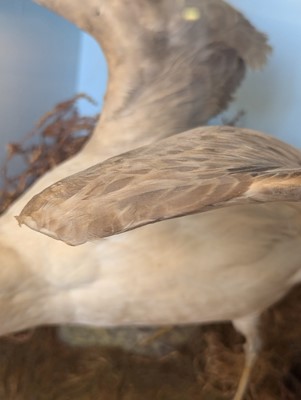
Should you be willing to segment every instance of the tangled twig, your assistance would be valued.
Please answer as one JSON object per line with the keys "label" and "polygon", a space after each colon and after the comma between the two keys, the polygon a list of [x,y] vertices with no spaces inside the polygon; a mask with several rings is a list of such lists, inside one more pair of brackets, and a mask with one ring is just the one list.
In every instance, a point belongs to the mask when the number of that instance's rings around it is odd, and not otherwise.
{"label": "tangled twig", "polygon": [[[60,103],[54,107],[54,109],[44,115],[38,122],[33,130],[28,134],[18,143],[11,143],[7,145],[7,155],[1,171],[2,186],[0,192],[0,213],[4,212],[6,208],[24,192],[33,182],[47,171],[76,153],[80,150],[91,134],[96,124],[99,115],[88,117],[84,117],[79,114],[77,104],[78,100],[84,99],[92,103],[95,103],[91,98],[84,94],[80,94],[67,101]],[[16,157],[21,157],[24,167],[21,172],[16,175],[11,176],[10,172],[12,164]]]}

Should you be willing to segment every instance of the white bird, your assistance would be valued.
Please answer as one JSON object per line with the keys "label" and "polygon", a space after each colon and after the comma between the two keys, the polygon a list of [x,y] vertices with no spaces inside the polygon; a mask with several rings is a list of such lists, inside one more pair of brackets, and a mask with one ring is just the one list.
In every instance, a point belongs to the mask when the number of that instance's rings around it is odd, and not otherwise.
{"label": "white bird", "polygon": [[[65,296],[68,288],[75,288],[90,280],[103,265],[102,244],[95,243],[73,249],[30,231],[16,229],[14,216],[19,214],[31,197],[56,181],[90,166],[101,160],[138,146],[152,142],[160,138],[197,125],[219,111],[218,107],[204,113],[203,106],[209,98],[216,98],[214,103],[220,103],[220,98],[229,100],[230,95],[219,90],[212,96],[215,82],[223,81],[225,75],[235,83],[231,91],[237,86],[237,72],[243,70],[245,63],[254,66],[263,65],[270,50],[264,35],[258,32],[235,10],[221,1],[198,1],[203,13],[203,18],[194,24],[181,18],[183,7],[174,2],[166,2],[170,13],[159,12],[153,3],[145,0],[146,8],[140,9],[138,2],[125,5],[122,1],[116,3],[103,5],[102,25],[95,24],[92,3],[73,2],[74,10],[68,1],[42,0],[43,4],[56,7],[80,25],[82,20],[91,29],[94,20],[95,35],[106,51],[110,69],[110,79],[104,107],[99,123],[89,142],[79,154],[46,174],[2,215],[0,228],[1,266],[0,285],[3,294],[9,292],[9,297],[5,296],[5,305],[0,313],[0,334],[5,334],[43,323],[67,321],[69,312],[63,310],[58,304],[61,295]],[[166,28],[165,35],[168,39],[166,56],[162,56],[159,44],[151,46],[157,36],[148,24],[161,22]],[[129,17],[139,12],[146,25],[134,25]],[[216,11],[224,13],[223,21],[215,20]],[[131,37],[139,29],[141,33],[133,43]],[[108,24],[116,18],[116,31]],[[220,57],[225,59],[225,64],[215,64]],[[231,41],[224,33],[231,28]],[[231,71],[231,62],[239,68]],[[216,28],[212,37],[211,26]],[[126,51],[126,56],[116,61]],[[49,303],[44,305],[45,295]]]}
{"label": "white bird", "polygon": [[[0,238],[1,271],[0,276],[0,334],[3,335],[43,324],[73,323],[100,326],[115,326],[129,323],[167,324],[175,322],[168,304],[180,297],[187,298],[187,292],[181,284],[193,274],[199,263],[190,259],[202,235],[198,233],[208,229],[213,232],[202,243],[203,248],[199,250],[205,262],[214,235],[218,243],[218,233],[214,232],[218,217],[212,219],[189,217],[146,227],[118,237],[73,248],[32,231],[17,228],[14,216],[19,214],[31,197],[58,180],[122,152],[197,126],[223,109],[231,99],[232,94],[241,81],[246,66],[257,68],[264,64],[270,49],[264,35],[256,31],[242,15],[223,2],[216,0],[199,0],[195,2],[200,14],[187,10],[186,2],[164,1],[160,3],[147,0],[143,2],[107,2],[99,1],[42,0],[41,2],[90,31],[102,45],[108,59],[110,78],[104,108],[97,128],[89,142],[79,154],[46,174],[1,217]],[[137,301],[143,293],[146,298],[157,292],[148,310],[137,308]],[[183,277],[176,277],[173,271],[186,266]],[[148,277],[153,275],[152,286],[147,288]],[[186,323],[184,302],[181,323]],[[158,315],[147,312],[161,308]],[[213,264],[218,268],[218,260],[212,260]],[[129,274],[128,268],[138,266]],[[191,14],[201,17],[191,20]],[[199,289],[195,283],[192,292]],[[161,307],[166,299],[166,308]],[[206,288],[212,293],[214,288]]]}
{"label": "white bird", "polygon": [[[300,208],[301,186],[301,153],[280,141],[256,132],[231,128],[206,127],[174,136],[108,160],[99,165],[60,181],[33,198],[26,206],[18,219],[30,227],[74,245],[110,235],[156,221],[233,204],[231,208],[206,213],[201,216],[188,216],[147,226],[101,242],[103,259],[102,278],[93,282],[86,294],[85,303],[78,294],[76,303],[79,307],[77,316],[89,323],[100,320],[106,326],[176,324],[231,320],[236,328],[246,336],[246,366],[235,400],[242,397],[252,365],[260,347],[260,339],[257,329],[259,316],[265,309],[285,295],[301,278],[300,262],[301,248]],[[260,201],[277,203],[249,205]],[[103,311],[101,304],[107,305]],[[235,204],[248,204],[240,207]],[[96,297],[100,303],[95,304]]]}
{"label": "white bird", "polygon": [[[98,321],[107,326],[186,324],[231,320],[236,328],[246,336],[246,363],[234,400],[241,399],[245,391],[251,370],[261,345],[258,324],[261,313],[285,295],[297,283],[301,282],[300,258],[301,254],[301,152],[276,139],[257,132],[229,127],[205,127],[186,132],[112,158],[104,162],[56,183],[34,197],[24,208],[18,220],[32,228],[69,244],[76,245],[140,227],[136,230],[108,238],[102,242],[102,276],[95,279],[86,292],[84,301],[81,293],[74,294],[78,320],[90,323]],[[233,207],[165,221],[162,220],[231,205]],[[156,225],[140,226],[159,221]],[[255,204],[261,202],[275,202],[268,204]]]}

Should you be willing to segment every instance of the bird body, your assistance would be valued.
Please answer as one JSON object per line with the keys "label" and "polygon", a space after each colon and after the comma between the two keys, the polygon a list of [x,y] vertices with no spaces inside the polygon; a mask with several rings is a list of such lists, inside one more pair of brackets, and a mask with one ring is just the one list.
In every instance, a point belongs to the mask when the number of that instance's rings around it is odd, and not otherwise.
{"label": "bird body", "polygon": [[[46,323],[81,324],[102,327],[135,326],[155,326],[173,324],[193,324],[231,320],[236,328],[246,336],[246,363],[234,400],[242,400],[252,367],[261,346],[258,331],[258,318],[264,310],[282,298],[301,278],[300,267],[301,245],[301,207],[299,203],[281,203],[255,204],[224,208],[201,214],[182,217],[144,226],[135,230],[76,247],[66,246],[63,242],[52,240],[55,245],[49,245],[49,238],[34,231],[22,238],[22,230],[5,232],[9,253],[2,252],[6,241],[1,239],[2,270],[0,277],[3,286],[0,293],[1,305],[1,335]],[[23,245],[18,252],[11,248],[12,240]],[[38,252],[36,246],[37,234],[39,238]]]}
{"label": "bird body", "polygon": [[[3,306],[6,296],[10,297],[8,313],[10,317],[4,318],[1,327],[1,334],[45,323],[80,323],[99,326],[181,324],[238,319],[255,312],[260,313],[283,296],[300,279],[301,235],[300,221],[301,209],[292,203],[275,203],[232,207],[194,216],[183,217],[150,225],[116,236],[104,239],[99,243],[89,243],[76,247],[70,247],[54,240],[56,253],[52,251],[48,238],[42,235],[38,252],[35,246],[36,240],[24,241],[20,249],[18,268],[10,269],[10,265],[2,270],[1,280],[7,281],[7,290],[1,290]],[[20,243],[23,229],[6,235],[6,241],[1,236],[1,247],[13,240]],[[27,252],[36,255],[28,260],[24,256]],[[33,239],[39,234],[32,232]]]}
{"label": "bird body", "polygon": [[[190,324],[229,320],[234,321],[255,313],[259,314],[282,297],[294,283],[300,279],[301,234],[295,210],[288,204],[283,205],[237,207],[229,211],[217,211],[200,216],[192,216],[144,227],[118,237],[105,239],[99,248],[103,261],[101,266],[91,271],[89,286],[79,285],[70,297],[71,307],[75,314],[73,322],[107,326],[140,325]],[[287,263],[287,254],[291,257]],[[294,217],[295,224],[289,217]]]}
{"label": "bird body", "polygon": [[[186,1],[165,0],[159,3],[148,0],[134,2],[93,0],[39,0],[39,2],[57,12],[94,36],[106,54],[110,77],[104,106],[98,125],[86,146],[78,155],[46,174],[0,217],[0,336],[44,324],[87,324],[96,326],[151,325],[196,323],[231,319],[243,333],[248,333],[249,319],[285,294],[298,275],[296,245],[298,239],[294,235],[288,236],[284,232],[297,229],[296,221],[283,221],[275,204],[267,206],[262,205],[239,212],[240,208],[175,219],[76,247],[71,247],[28,229],[18,229],[14,216],[19,215],[29,199],[55,182],[120,153],[198,126],[224,109],[231,100],[244,75],[246,67],[257,69],[264,65],[270,50],[266,36],[259,32],[238,12],[221,0],[199,0],[195,2],[198,18],[187,18]],[[259,213],[253,228],[241,225],[248,221],[248,212]],[[289,266],[283,267],[280,254],[290,250],[292,255]],[[249,240],[252,231],[259,230],[266,239],[265,245],[261,244],[258,232],[246,246],[244,239]],[[263,231],[267,225],[272,227],[273,236]],[[280,255],[275,266],[272,254]],[[279,240],[280,233],[276,234],[276,227],[284,236],[284,240]],[[267,217],[275,209],[276,219]],[[254,299],[254,290],[259,290],[261,295]],[[273,275],[276,284],[267,283]],[[269,267],[265,270],[263,261],[269,262]],[[295,214],[288,205],[286,212]],[[242,251],[236,243],[245,244]],[[249,283],[243,278],[247,275],[251,277]],[[241,286],[234,291],[234,282]]]}
{"label": "bird body", "polygon": [[[210,127],[186,132],[113,158],[54,184],[32,199],[24,208],[18,220],[32,228],[55,238],[74,244],[121,232],[130,228],[134,230],[100,240],[100,264],[89,270],[91,281],[78,282],[75,290],[69,290],[63,301],[65,311],[70,308],[69,321],[101,326],[187,324],[229,320],[246,338],[245,350],[246,361],[234,400],[241,400],[244,395],[252,368],[262,344],[258,330],[259,318],[263,311],[280,299],[301,279],[300,257],[301,253],[300,152],[266,135],[246,130]],[[205,210],[211,206],[213,210],[201,215],[189,215],[174,219],[168,218]],[[101,195],[109,194],[110,201],[101,203]],[[112,221],[109,229],[102,229],[100,224]],[[213,208],[234,204],[243,204],[217,210]],[[146,178],[135,180],[137,173],[145,174]],[[197,192],[197,197],[190,199],[188,195]],[[201,142],[200,149],[195,142],[196,138]],[[75,204],[68,210],[70,199]],[[182,182],[188,181],[188,190]]]}
{"label": "bird body", "polygon": [[[72,300],[77,320],[71,322],[106,325],[153,325],[194,323],[221,320],[238,320],[246,316],[260,313],[284,295],[300,279],[301,233],[298,176],[301,156],[298,151],[276,139],[253,131],[238,128],[204,127],[183,133],[112,158],[52,185],[33,198],[23,209],[17,220],[43,233],[75,245],[89,240],[94,246],[99,238],[123,232],[119,235],[105,238],[99,242],[99,266],[85,267],[86,277],[90,274],[89,289],[78,286]],[[180,215],[203,211],[212,208],[210,212],[163,221]],[[230,208],[213,209],[233,204]],[[276,203],[257,204],[261,201]],[[255,204],[249,204],[253,197]],[[74,248],[84,248],[86,244]],[[152,222],[157,224],[143,226]]]}
{"label": "bird body", "polygon": [[[242,15],[222,1],[198,0],[202,18],[196,21],[187,21],[181,17],[186,2],[162,1],[164,12],[158,12],[159,3],[146,0],[143,8],[139,2],[127,3],[122,1],[99,3],[99,15],[95,11],[95,3],[76,1],[39,0],[43,5],[47,6],[91,33],[103,48],[108,61],[110,78],[104,105],[99,122],[92,136],[80,153],[44,175],[1,216],[0,231],[0,335],[7,334],[26,328],[48,323],[82,322],[73,309],[80,306],[70,300],[76,288],[85,287],[88,294],[94,279],[97,283],[102,275],[101,271],[109,260],[104,259],[103,242],[86,244],[77,248],[72,248],[30,230],[18,229],[14,216],[18,215],[30,198],[58,180],[87,168],[96,163],[123,152],[155,141],[161,138],[195,127],[204,122],[226,107],[242,78],[246,67],[257,68],[263,66],[270,51],[266,36],[256,30]],[[124,236],[125,243],[118,242],[120,249],[137,247],[136,233],[131,233],[128,237]],[[163,41],[158,40],[156,25],[164,28],[162,32]],[[154,231],[152,240],[160,240],[160,231]],[[106,307],[97,296],[94,301],[101,307]],[[140,24],[134,16],[138,13],[144,22]],[[139,239],[139,247],[149,246]],[[171,226],[175,222],[166,222],[161,226]],[[99,324],[93,319],[90,324]],[[163,53],[160,43],[165,45]],[[84,301],[86,293],[80,299]]]}

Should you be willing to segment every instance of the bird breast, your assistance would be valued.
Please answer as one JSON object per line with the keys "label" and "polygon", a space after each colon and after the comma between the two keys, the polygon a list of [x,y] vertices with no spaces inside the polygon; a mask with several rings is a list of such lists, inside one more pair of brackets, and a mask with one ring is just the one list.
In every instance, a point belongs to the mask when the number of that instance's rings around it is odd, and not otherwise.
{"label": "bird breast", "polygon": [[293,284],[300,267],[301,248],[300,243],[299,208],[286,203],[274,204],[264,205],[249,205],[218,210],[201,215],[184,217],[155,224],[102,240],[99,249],[101,256],[98,279],[89,286],[73,292],[72,299],[78,322],[100,325],[120,325],[137,324],[150,325],[192,323],[231,319],[262,311],[283,296]]}

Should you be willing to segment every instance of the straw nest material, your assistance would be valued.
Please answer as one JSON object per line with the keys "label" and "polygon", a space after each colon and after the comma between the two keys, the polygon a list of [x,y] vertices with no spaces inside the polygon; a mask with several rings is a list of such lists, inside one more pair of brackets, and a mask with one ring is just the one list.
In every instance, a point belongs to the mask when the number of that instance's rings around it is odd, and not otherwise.
{"label": "straw nest material", "polygon": [[[28,134],[18,143],[9,143],[7,146],[7,156],[2,169],[2,182],[0,194],[0,214],[16,199],[37,179],[56,165],[67,159],[78,152],[87,140],[95,126],[98,116],[88,117],[81,117],[78,111],[77,104],[79,100],[84,99],[92,103],[95,103],[91,98],[83,94],[79,94],[70,100],[60,103],[54,107],[54,109],[44,115],[38,122],[33,131]],[[16,157],[21,157],[24,167],[17,176],[11,176],[11,168]]]}
{"label": "straw nest material", "polygon": [[[96,342],[71,344],[61,340],[56,327],[44,327],[35,330],[32,335],[4,337],[0,341],[0,399],[11,400],[142,400],[223,400],[230,399],[234,392],[243,366],[243,338],[228,324],[216,324],[197,327],[188,332],[186,341],[175,344],[170,340],[168,334],[154,340],[166,343],[164,354],[148,355],[136,353],[112,344],[102,345]],[[77,110],[76,104],[81,95],[60,104],[42,118],[32,133],[19,143],[13,143],[8,146],[8,156],[3,169],[3,185],[0,204],[2,212],[36,179],[55,165],[79,151],[93,130],[97,117],[81,117]],[[301,398],[301,290],[298,286],[286,299],[264,314],[262,321],[262,334],[265,346],[253,374],[246,400],[296,400]],[[20,156],[24,159],[25,169],[17,176],[9,176],[10,165],[14,158]]]}

